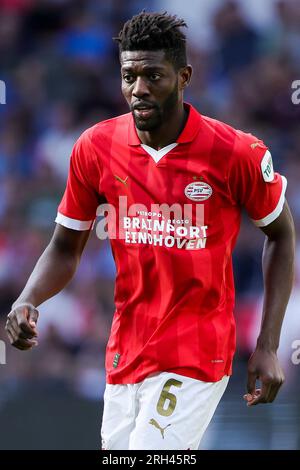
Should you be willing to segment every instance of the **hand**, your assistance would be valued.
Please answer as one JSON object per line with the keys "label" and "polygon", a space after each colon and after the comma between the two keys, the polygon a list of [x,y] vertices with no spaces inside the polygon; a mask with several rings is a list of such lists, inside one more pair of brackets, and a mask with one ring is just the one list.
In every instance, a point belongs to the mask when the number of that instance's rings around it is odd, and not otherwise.
{"label": "hand", "polygon": [[[261,403],[269,403],[273,402],[280,388],[284,381],[284,375],[275,352],[257,348],[251,356],[248,363],[248,374],[247,389],[248,393],[243,397],[247,403],[248,406],[252,406]],[[262,386],[261,389],[256,389],[256,381],[258,378],[261,382]]]}
{"label": "hand", "polygon": [[36,325],[39,314],[38,310],[30,303],[23,303],[18,305],[8,314],[5,329],[11,344],[15,347],[21,350],[28,350],[37,345],[37,334]]}

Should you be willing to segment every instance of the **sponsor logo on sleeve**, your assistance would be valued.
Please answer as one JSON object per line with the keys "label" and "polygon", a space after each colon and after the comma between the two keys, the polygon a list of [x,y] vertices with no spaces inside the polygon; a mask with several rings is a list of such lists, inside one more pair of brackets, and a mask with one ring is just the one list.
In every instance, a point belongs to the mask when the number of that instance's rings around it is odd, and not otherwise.
{"label": "sponsor logo on sleeve", "polygon": [[274,171],[273,166],[271,153],[267,150],[261,162],[261,169],[264,181],[268,182],[272,182],[274,179]]}

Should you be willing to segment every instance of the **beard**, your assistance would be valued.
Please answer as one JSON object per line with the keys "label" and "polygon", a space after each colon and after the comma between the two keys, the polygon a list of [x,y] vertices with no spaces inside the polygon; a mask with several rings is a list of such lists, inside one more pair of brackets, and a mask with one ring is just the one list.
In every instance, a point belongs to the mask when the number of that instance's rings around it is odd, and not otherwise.
{"label": "beard", "polygon": [[137,116],[133,109],[132,112],[136,128],[141,131],[152,131],[157,129],[162,126],[162,124],[166,122],[172,112],[176,107],[178,103],[178,84],[177,80],[174,88],[170,93],[162,105],[154,105],[152,114],[149,118],[145,119]]}

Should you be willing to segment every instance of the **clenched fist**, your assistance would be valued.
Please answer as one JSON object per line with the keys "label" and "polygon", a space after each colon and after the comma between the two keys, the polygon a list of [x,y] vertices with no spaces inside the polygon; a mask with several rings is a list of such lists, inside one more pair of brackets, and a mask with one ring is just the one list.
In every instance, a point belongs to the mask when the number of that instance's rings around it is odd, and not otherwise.
{"label": "clenched fist", "polygon": [[39,314],[38,310],[30,303],[21,303],[23,304],[16,305],[8,315],[7,318],[7,322],[5,328],[9,339],[11,344],[15,347],[21,350],[28,350],[37,345],[37,334],[36,325]]}

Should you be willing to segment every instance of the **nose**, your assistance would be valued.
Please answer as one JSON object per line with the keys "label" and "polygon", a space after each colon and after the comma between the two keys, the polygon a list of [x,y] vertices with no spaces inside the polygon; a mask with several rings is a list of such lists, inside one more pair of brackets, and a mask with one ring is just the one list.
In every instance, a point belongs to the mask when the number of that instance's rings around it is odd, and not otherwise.
{"label": "nose", "polygon": [[132,92],[135,97],[140,98],[142,97],[150,94],[147,85],[146,81],[141,77],[137,77],[136,81],[135,82],[133,92]]}

